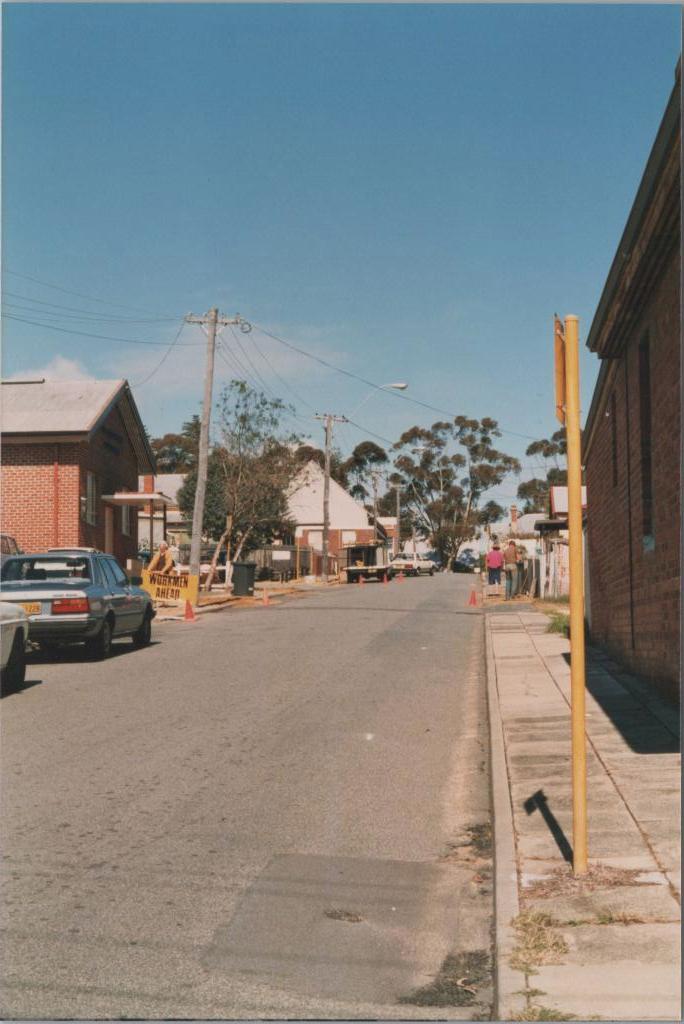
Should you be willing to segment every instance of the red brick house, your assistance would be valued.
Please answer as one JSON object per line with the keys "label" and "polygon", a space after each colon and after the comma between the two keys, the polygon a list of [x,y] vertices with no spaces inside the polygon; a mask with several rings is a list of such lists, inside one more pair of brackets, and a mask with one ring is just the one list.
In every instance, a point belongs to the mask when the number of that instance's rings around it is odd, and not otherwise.
{"label": "red brick house", "polygon": [[[3,381],[1,392],[2,463],[0,524],[2,532],[13,535],[23,551],[38,551],[57,546],[90,546],[114,554],[123,565],[138,552],[136,496],[139,473],[155,473],[154,457],[128,384],[125,380],[41,381]],[[131,505],[122,504],[122,492],[131,492]]]}
{"label": "red brick house", "polygon": [[680,672],[681,376],[680,216],[681,72],[678,66],[675,86],[652,150],[590,330],[587,346],[601,358],[601,368],[584,432],[584,457],[590,517],[588,523],[588,556],[592,637],[629,667],[647,677],[664,692],[677,696]]}

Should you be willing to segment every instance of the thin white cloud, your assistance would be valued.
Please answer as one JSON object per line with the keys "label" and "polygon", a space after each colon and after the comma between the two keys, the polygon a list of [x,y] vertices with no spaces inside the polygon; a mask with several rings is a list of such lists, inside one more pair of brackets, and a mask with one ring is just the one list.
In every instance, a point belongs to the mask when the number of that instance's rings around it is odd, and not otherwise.
{"label": "thin white cloud", "polygon": [[56,355],[46,364],[41,367],[21,370],[10,375],[7,379],[12,380],[40,379],[53,380],[90,380],[97,379],[80,362],[61,355]]}

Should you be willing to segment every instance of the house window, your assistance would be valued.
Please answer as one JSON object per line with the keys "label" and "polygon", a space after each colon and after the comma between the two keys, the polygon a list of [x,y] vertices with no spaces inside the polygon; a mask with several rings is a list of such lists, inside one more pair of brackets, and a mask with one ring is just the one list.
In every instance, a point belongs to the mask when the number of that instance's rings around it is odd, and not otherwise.
{"label": "house window", "polygon": [[131,508],[127,505],[123,505],[121,508],[121,533],[126,536],[131,536],[131,525],[130,514]]}
{"label": "house window", "polygon": [[612,469],[612,483],[615,488],[618,483],[618,452],[617,429],[617,420],[616,397],[614,391],[611,396],[610,410],[611,426]]}
{"label": "house window", "polygon": [[86,474],[86,485],[85,518],[86,522],[95,526],[97,519],[97,483],[95,474],[89,471]]}
{"label": "house window", "polygon": [[652,456],[652,406],[651,383],[650,342],[647,335],[639,345],[639,402],[640,436],[641,487],[642,509],[642,530],[644,549],[649,550],[653,548],[654,535],[653,522]]}

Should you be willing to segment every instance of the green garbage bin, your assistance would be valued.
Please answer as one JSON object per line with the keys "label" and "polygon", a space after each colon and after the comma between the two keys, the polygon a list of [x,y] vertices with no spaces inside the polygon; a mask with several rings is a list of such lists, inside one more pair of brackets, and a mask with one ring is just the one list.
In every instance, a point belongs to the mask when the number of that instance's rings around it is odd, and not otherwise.
{"label": "green garbage bin", "polygon": [[233,563],[232,589],[234,596],[253,596],[254,594],[256,568],[256,563],[252,562]]}

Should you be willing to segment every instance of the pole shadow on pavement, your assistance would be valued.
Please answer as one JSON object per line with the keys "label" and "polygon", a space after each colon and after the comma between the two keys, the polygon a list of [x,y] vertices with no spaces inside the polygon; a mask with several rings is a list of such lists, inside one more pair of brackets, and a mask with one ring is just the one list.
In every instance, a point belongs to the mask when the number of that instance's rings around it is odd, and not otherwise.
{"label": "pole shadow on pavement", "polygon": [[527,814],[531,815],[536,810],[540,811],[565,861],[572,864],[573,858],[573,850],[560,824],[549,807],[547,798],[541,788],[524,802],[524,808]]}

